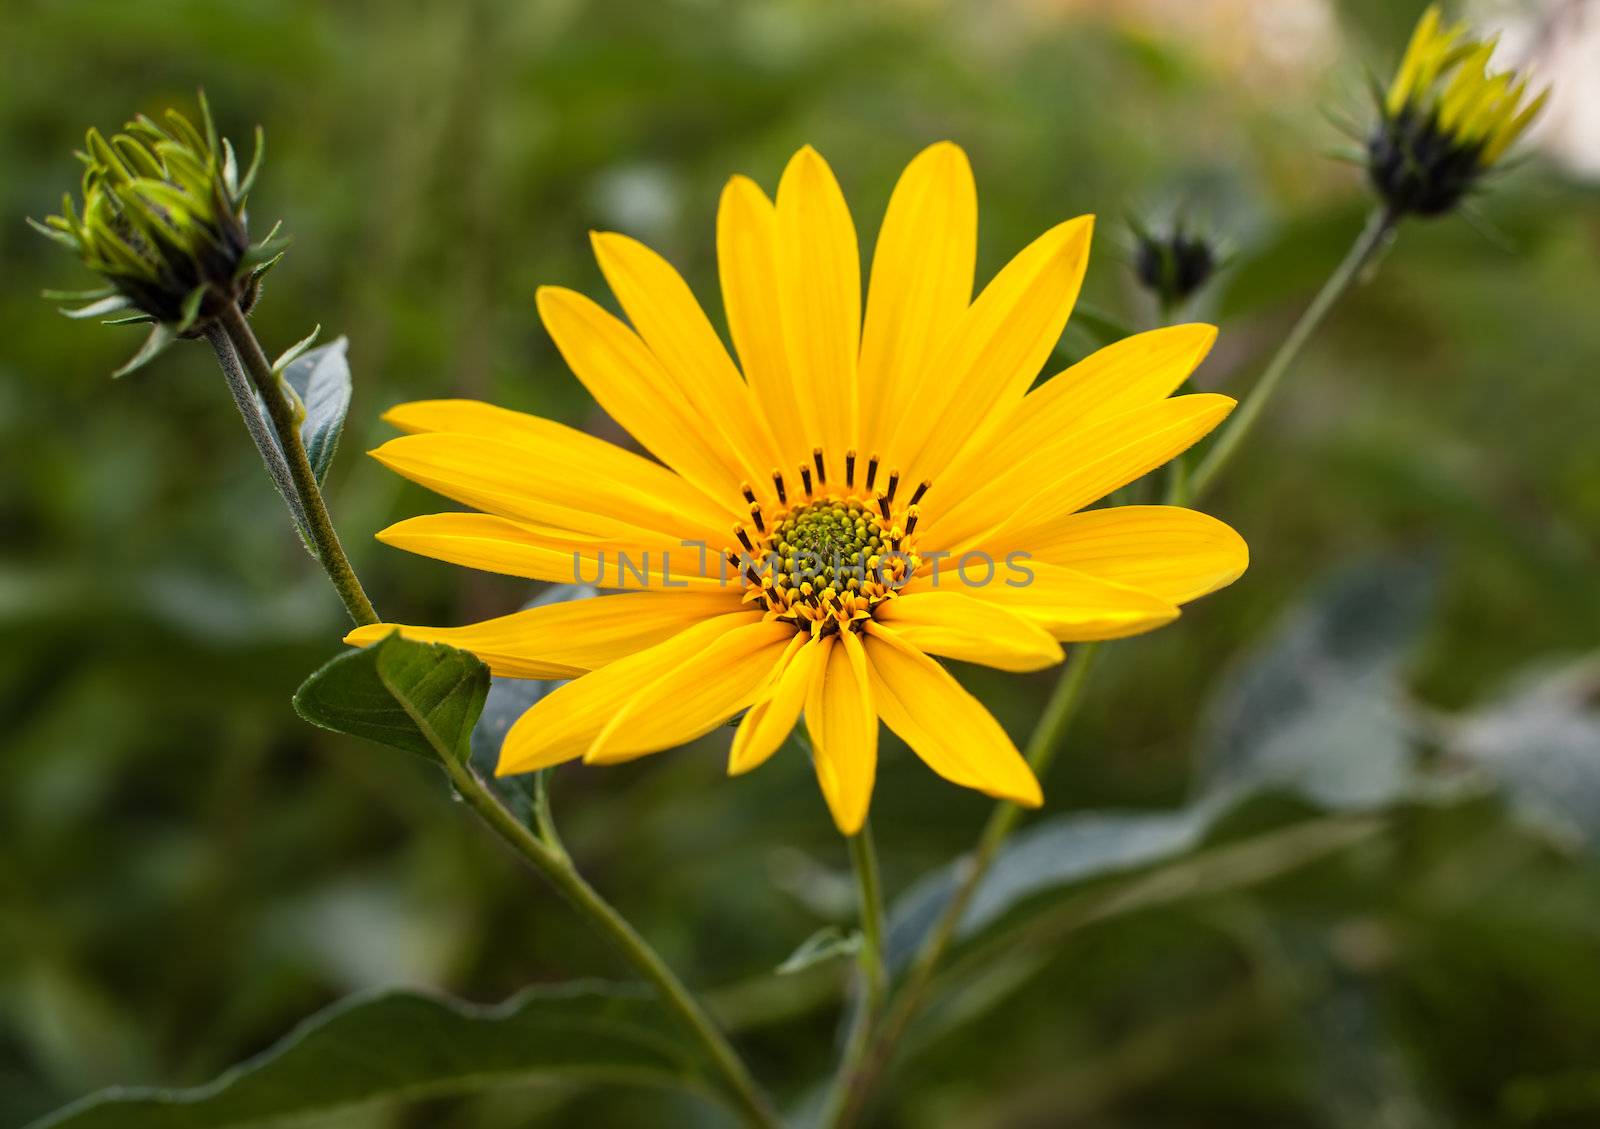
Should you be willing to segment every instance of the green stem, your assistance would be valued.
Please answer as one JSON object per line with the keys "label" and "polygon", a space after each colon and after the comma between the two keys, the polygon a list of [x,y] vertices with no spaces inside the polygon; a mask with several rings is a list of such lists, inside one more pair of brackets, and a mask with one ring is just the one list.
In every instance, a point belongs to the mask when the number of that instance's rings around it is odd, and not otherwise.
{"label": "green stem", "polygon": [[360,626],[380,621],[341,546],[299,432],[293,410],[243,313],[235,305],[228,305],[216,320],[243,366],[266,408],[287,465],[294,491],[304,511],[303,529],[318,559],[331,580],[352,620]]}
{"label": "green stem", "polygon": [[[967,906],[1023,810],[1013,803],[997,803],[945,909],[923,942],[874,1039],[859,1058],[854,1070],[840,1081],[847,1094],[840,1115],[830,1124],[835,1129],[845,1129],[859,1118],[879,1074],[887,1065],[897,1044],[921,1006],[934,971],[951,944]],[[1036,775],[1046,774],[1074,717],[1099,644],[1081,644],[1056,685],[1024,752]]]}
{"label": "green stem", "polygon": [[[536,782],[535,815],[541,834],[533,833],[506,808],[469,767],[444,758],[456,790],[480,818],[534,870],[555,886],[590,923],[615,944],[630,963],[654,986],[661,998],[705,1048],[749,1125],[762,1129],[781,1129],[779,1120],[738,1055],[695,998],[640,934],[580,876],[556,835],[543,779]],[[286,461],[293,492],[305,512],[301,525],[350,614],[357,623],[375,623],[379,620],[340,544],[300,436],[293,411],[242,312],[230,307],[216,321],[221,333],[212,340],[226,373],[230,361],[241,362],[266,407],[277,436],[279,458]],[[274,462],[263,448],[270,470]]]}
{"label": "green stem", "polygon": [[1310,303],[1269,362],[1258,381],[1234,413],[1187,483],[1187,487],[1175,482],[1167,497],[1168,504],[1190,504],[1205,495],[1253,428],[1279,384],[1317,328],[1341,296],[1359,276],[1364,266],[1387,244],[1400,216],[1381,206],[1373,211],[1366,225],[1341,262]]}
{"label": "green stem", "polygon": [[[873,1085],[922,1002],[935,969],[949,947],[970,900],[1020,816],[1021,808],[1002,802],[992,812],[965,871],[940,918],[921,945],[875,1036],[851,1075],[840,1079],[848,1094],[839,1117],[828,1123],[835,1129],[845,1129],[862,1114]],[[1244,440],[1286,372],[1336,302],[1386,244],[1400,216],[1382,207],[1375,210],[1350,250],[1298,320],[1229,424],[1191,477],[1178,467],[1170,475],[1166,502],[1185,505],[1206,493]],[[1040,776],[1048,769],[1075,713],[1098,644],[1080,646],[1074,662],[1063,672],[1025,750],[1029,763]],[[1163,322],[1173,311],[1162,308]]]}
{"label": "green stem", "polygon": [[863,941],[861,963],[867,987],[867,998],[874,1012],[881,1005],[885,982],[884,959],[884,909],[876,850],[869,823],[865,823],[858,833],[848,839],[852,866],[858,884]]}
{"label": "green stem", "polygon": [[294,485],[288,464],[270,426],[262,415],[261,404],[254,392],[252,384],[227,335],[217,323],[213,322],[205,328],[205,334],[217,357],[228,388],[269,475],[289,510],[297,529],[304,531],[306,527],[305,514]]}
{"label": "green stem", "polygon": [[722,1076],[749,1125],[765,1129],[780,1129],[780,1121],[737,1053],[693,995],[635,928],[582,878],[566,854],[551,847],[516,818],[467,765],[451,762],[446,765],[458,793],[475,811],[530,867],[548,881],[598,930],[618,948],[631,965],[645,977],[703,1047]]}
{"label": "green stem", "polygon": [[835,1085],[831,1089],[817,1124],[830,1129],[843,1124],[850,1107],[851,1091],[847,1083],[858,1076],[873,1045],[871,1036],[882,1008],[887,978],[884,961],[885,918],[876,850],[869,823],[864,823],[858,834],[848,839],[853,870],[858,886],[863,942],[859,957],[861,991],[855,1003]]}

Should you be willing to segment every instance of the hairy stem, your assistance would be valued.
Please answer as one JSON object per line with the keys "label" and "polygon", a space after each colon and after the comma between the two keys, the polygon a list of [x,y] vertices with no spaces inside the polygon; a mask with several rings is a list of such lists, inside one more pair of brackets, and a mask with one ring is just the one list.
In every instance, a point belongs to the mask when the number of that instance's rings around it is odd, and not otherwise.
{"label": "hairy stem", "polygon": [[694,996],[636,929],[579,874],[569,858],[543,841],[506,809],[470,767],[452,762],[447,766],[458,793],[519,857],[558,890],[587,921],[617,947],[630,964],[651,983],[663,1000],[707,1052],[749,1125],[765,1129],[779,1129],[780,1122],[740,1057]]}
{"label": "hairy stem", "polygon": [[884,939],[886,934],[880,878],[875,845],[869,822],[857,834],[848,839],[853,870],[858,886],[863,945],[859,954],[858,992],[836,1079],[817,1124],[827,1129],[842,1124],[848,1110],[851,1093],[847,1083],[858,1075],[872,1047],[872,1035],[883,1004],[886,981]]}
{"label": "hairy stem", "polygon": [[[469,767],[444,758],[457,792],[504,842],[563,895],[587,921],[609,939],[702,1044],[748,1124],[759,1129],[779,1129],[781,1123],[741,1059],[692,994],[637,931],[580,876],[554,831],[544,779],[536,782],[535,812],[541,834],[536,834],[517,819]],[[208,333],[251,431],[277,481],[276,465],[286,467],[291,511],[307,537],[350,614],[358,624],[376,623],[378,618],[342,548],[305,449],[291,407],[242,312],[230,306]],[[261,428],[255,398],[239,378],[240,363],[267,408],[278,443]]]}
{"label": "hairy stem", "polygon": [[874,1011],[880,1006],[885,985],[884,956],[884,910],[876,850],[869,823],[865,823],[859,833],[848,839],[853,870],[858,884],[863,942],[861,953],[861,964],[867,987],[867,998]]}
{"label": "hairy stem", "polygon": [[291,406],[243,313],[234,305],[228,305],[216,321],[266,407],[297,498],[303,510],[301,526],[318,559],[331,580],[352,620],[360,626],[380,621],[342,548],[308,457]]}
{"label": "hairy stem", "polygon": [[230,393],[239,411],[253,442],[261,456],[269,476],[288,507],[297,529],[304,535],[306,528],[305,512],[295,488],[288,464],[281,448],[274,439],[272,429],[263,416],[251,382],[227,335],[216,322],[207,325],[205,334],[217,357]]}

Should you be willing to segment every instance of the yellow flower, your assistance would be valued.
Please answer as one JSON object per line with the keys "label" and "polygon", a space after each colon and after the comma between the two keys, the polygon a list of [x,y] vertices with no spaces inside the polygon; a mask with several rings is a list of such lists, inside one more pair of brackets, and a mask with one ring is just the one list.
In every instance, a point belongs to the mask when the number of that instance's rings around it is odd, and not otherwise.
{"label": "yellow flower", "polygon": [[[921,152],[900,177],[878,237],[863,318],[858,238],[829,165],[809,146],[788,162],[774,203],[749,178],[733,177],[722,194],[716,241],[725,310],[738,367],[679,273],[656,253],[622,234],[595,234],[594,251],[631,327],[575,291],[545,287],[536,298],[545,326],[583,385],[660,463],[550,421],[467,400],[402,404],[385,417],[407,433],[373,452],[389,468],[479,511],[410,518],[378,534],[385,543],[461,565],[543,581],[586,580],[631,591],[543,607],[460,628],[400,627],[404,635],[472,650],[500,676],[573,679],[530,708],[506,736],[498,772],[519,774],[575,759],[611,764],[687,743],[746,711],[732,742],[729,773],[745,773],[768,759],[803,715],[822,791],[841,832],[861,827],[875,779],[879,718],[947,780],[1029,806],[1042,802],[1035,776],[997,721],[931,655],[1028,672],[1062,661],[1061,642],[1130,636],[1173,620],[1180,604],[1231,583],[1247,566],[1247,547],[1229,527],[1200,513],[1165,506],[1085,507],[1183,452],[1227,415],[1234,401],[1214,393],[1170,397],[1211,347],[1214,328],[1189,324],[1143,333],[1103,349],[1030,391],[1062,332],[1086,269],[1092,218],[1065,221],[1030,244],[973,299],[976,191],[963,151],[943,142]],[[347,641],[369,644],[394,627],[358,628]]]}
{"label": "yellow flower", "polygon": [[1380,122],[1369,141],[1369,169],[1380,192],[1397,211],[1433,216],[1451,209],[1471,189],[1479,176],[1500,161],[1511,144],[1523,133],[1546,102],[1548,90],[1525,102],[1529,81],[1510,72],[1489,70],[1496,41],[1474,39],[1465,25],[1444,26],[1438,5],[1430,6],[1418,22],[1396,75],[1384,96]]}

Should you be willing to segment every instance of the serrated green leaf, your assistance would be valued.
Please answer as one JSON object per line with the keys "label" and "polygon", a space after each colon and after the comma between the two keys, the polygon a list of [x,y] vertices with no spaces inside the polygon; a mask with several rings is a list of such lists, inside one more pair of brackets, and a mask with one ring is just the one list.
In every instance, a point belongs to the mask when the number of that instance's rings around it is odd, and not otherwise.
{"label": "serrated green leaf", "polygon": [[428,994],[395,990],[345,1000],[312,1017],[270,1049],[204,1086],[191,1089],[113,1089],[90,1097],[34,1124],[35,1129],[238,1129],[336,1117],[379,1102],[479,1093],[501,1087],[554,1078],[686,1089],[707,1095],[695,1066],[660,1018],[653,999],[627,989],[593,983],[529,990],[491,1008]]}
{"label": "serrated green leaf", "polygon": [[785,961],[776,968],[775,972],[780,975],[791,975],[805,970],[817,964],[842,957],[852,956],[859,951],[863,939],[859,932],[846,933],[838,927],[830,925],[818,930],[806,938]]}
{"label": "serrated green leaf", "polygon": [[397,632],[372,645],[336,657],[307,679],[293,697],[294,708],[304,719],[325,728],[365,738],[434,760],[460,763],[469,756],[472,729],[483,708],[490,681],[488,668],[472,654],[443,645],[404,640]]}

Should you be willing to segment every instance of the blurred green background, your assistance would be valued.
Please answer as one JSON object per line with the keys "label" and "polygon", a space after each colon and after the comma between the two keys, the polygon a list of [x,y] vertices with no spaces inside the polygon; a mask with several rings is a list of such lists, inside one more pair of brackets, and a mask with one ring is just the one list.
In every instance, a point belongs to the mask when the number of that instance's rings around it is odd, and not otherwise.
{"label": "blurred green background", "polygon": [[[379,411],[407,397],[477,396],[615,434],[563,366],[532,311],[537,284],[604,293],[586,232],[619,228],[654,244],[686,272],[715,316],[715,200],[726,176],[746,171],[770,189],[793,149],[813,142],[836,167],[868,245],[899,169],[922,145],[947,136],[968,149],[980,187],[982,277],[1050,223],[1086,211],[1101,217],[1084,303],[1129,326],[1153,325],[1152,303],[1133,284],[1123,216],[1185,208],[1236,254],[1194,313],[1223,327],[1198,384],[1231,392],[1246,384],[1361,224],[1361,173],[1326,156],[1342,139],[1324,111],[1365,116],[1364,73],[1392,67],[1420,3],[1253,0],[1165,3],[602,0],[6,2],[0,48],[0,463],[0,703],[0,1125],[16,1125],[110,1083],[196,1085],[280,1037],[303,1016],[357,989],[406,983],[493,1002],[526,985],[626,970],[451,800],[423,763],[305,726],[287,706],[297,682],[339,648],[341,609],[295,540],[204,347],[186,344],[129,380],[109,381],[138,332],[64,321],[37,291],[90,284],[72,262],[25,227],[73,187],[82,132],[207,93],[226,134],[266,127],[270,151],[251,209],[258,229],[281,217],[295,241],[254,317],[269,354],[319,324],[350,339],[356,398],[329,495],[347,546],[378,607],[392,620],[454,624],[515,609],[533,590],[383,549],[370,534],[400,517],[444,507],[359,455],[386,435]],[[1208,507],[1250,540],[1252,570],[1159,634],[1107,648],[1079,723],[1046,783],[1050,816],[1093,831],[1223,793],[1248,796],[1206,827],[1201,851],[1371,814],[1375,828],[1341,849],[1208,883],[1158,860],[1078,876],[1034,906],[1044,923],[995,946],[997,978],[964,973],[899,1065],[874,1116],[881,1126],[1591,1126],[1600,1123],[1600,667],[1600,573],[1600,193],[1556,160],[1539,157],[1495,182],[1476,219],[1409,225],[1376,276],[1341,307]],[[584,871],[712,1001],[785,1105],[803,1108],[833,1061],[845,964],[771,975],[808,932],[855,916],[844,849],[798,754],[729,782],[720,737],[623,768],[558,772],[557,815]],[[724,1125],[699,1105],[624,1090],[547,1084],[327,1118],[339,1127]],[[892,896],[970,845],[989,807],[887,748],[873,818]],[[1021,740],[1053,677],[961,671]],[[1153,871],[1178,883],[1172,895],[1097,914]],[[1063,359],[1099,343],[1070,328]],[[1524,24],[1551,4],[1498,8]]]}

